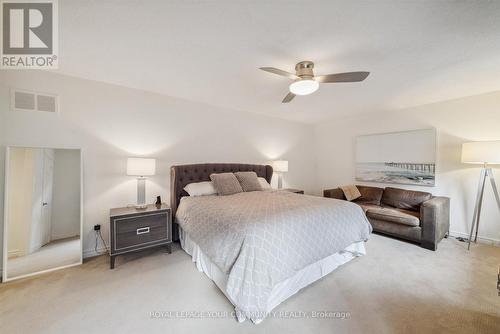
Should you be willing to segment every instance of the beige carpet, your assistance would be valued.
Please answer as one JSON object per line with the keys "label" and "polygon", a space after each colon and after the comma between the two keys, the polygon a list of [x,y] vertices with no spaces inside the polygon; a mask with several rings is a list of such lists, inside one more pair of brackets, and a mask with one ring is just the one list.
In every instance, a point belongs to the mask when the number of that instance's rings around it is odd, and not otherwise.
{"label": "beige carpet", "polygon": [[35,252],[24,256],[12,258],[8,260],[7,270],[9,274],[9,278],[13,278],[20,276],[53,268],[65,266],[81,262],[81,246],[79,237],[75,237],[73,238],[67,238],[51,242],[43,246]]}
{"label": "beige carpet", "polygon": [[[221,315],[230,314],[232,307],[215,285],[203,274],[197,271],[187,255],[177,247],[171,255],[160,250],[117,258],[116,270],[109,270],[107,257],[103,256],[86,261],[84,265],[32,278],[0,285],[0,325],[2,333],[225,333],[474,333],[500,333],[500,300],[496,288],[496,274],[500,259],[500,248],[474,244],[472,252],[467,252],[464,244],[452,239],[442,241],[436,253],[411,244],[374,234],[367,245],[368,254],[345,265],[326,277],[301,291],[275,309],[280,313],[258,325],[247,322],[241,324],[230,318],[215,319],[151,318],[151,312],[187,311],[208,311]],[[293,312],[298,317],[302,311],[308,315],[315,311],[348,312],[348,319],[283,318]]]}

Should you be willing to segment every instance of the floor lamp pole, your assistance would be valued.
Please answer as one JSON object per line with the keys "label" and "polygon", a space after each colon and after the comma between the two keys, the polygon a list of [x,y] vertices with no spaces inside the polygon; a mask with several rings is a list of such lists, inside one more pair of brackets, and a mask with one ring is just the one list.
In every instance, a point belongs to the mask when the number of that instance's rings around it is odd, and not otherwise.
{"label": "floor lamp pole", "polygon": [[472,236],[475,228],[475,233],[474,242],[477,242],[478,231],[483,199],[485,183],[486,183],[486,178],[488,177],[492,186],[495,197],[499,211],[500,209],[500,199],[496,185],[493,173],[491,168],[485,163],[481,171],[478,188],[478,191],[476,199],[476,204],[474,210],[473,218],[471,226],[471,229],[468,241],[468,250],[470,250],[470,245],[472,240]]}

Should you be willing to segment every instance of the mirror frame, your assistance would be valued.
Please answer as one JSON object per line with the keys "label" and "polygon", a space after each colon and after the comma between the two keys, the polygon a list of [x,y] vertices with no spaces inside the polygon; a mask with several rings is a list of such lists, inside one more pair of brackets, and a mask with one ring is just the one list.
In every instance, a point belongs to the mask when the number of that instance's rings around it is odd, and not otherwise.
{"label": "mirror frame", "polygon": [[[54,271],[83,264],[83,149],[80,147],[57,147],[35,146],[10,145],[6,146],[4,177],[4,195],[3,244],[2,283],[33,276]],[[80,256],[79,261],[72,264],[60,266],[13,277],[8,277],[8,268],[7,264],[8,256],[8,244],[7,240],[8,232],[8,195],[9,183],[8,179],[9,173],[9,168],[10,150],[14,148],[51,149],[59,149],[80,150],[80,164]]]}

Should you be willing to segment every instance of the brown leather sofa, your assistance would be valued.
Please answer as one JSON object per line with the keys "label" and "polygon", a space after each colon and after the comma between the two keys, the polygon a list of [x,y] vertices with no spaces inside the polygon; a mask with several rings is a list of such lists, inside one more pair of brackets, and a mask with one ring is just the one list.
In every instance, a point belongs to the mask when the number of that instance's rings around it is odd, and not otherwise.
{"label": "brown leather sofa", "polygon": [[[448,197],[438,197],[426,192],[414,191],[390,187],[384,188],[356,185],[362,196],[352,201],[362,207],[374,230],[374,231],[419,243],[424,249],[437,250],[437,244],[449,233],[449,217],[450,201]],[[343,191],[339,188],[324,190],[324,197],[346,200]]]}

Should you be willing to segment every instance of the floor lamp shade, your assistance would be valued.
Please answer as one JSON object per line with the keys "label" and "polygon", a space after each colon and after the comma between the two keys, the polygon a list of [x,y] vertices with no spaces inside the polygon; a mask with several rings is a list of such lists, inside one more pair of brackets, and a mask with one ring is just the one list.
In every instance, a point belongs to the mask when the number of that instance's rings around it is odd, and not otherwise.
{"label": "floor lamp shade", "polygon": [[482,142],[470,142],[462,144],[462,163],[481,164],[500,164],[500,141],[486,141]]}
{"label": "floor lamp shade", "polygon": [[500,164],[500,141],[486,141],[482,142],[469,142],[462,145],[462,163],[481,164],[484,166],[481,170],[474,211],[468,243],[468,248],[469,250],[475,228],[475,233],[474,242],[476,242],[477,238],[482,205],[486,180],[489,179],[491,184],[498,208],[500,209],[500,199],[492,169],[487,165],[492,164]]}
{"label": "floor lamp shade", "polygon": [[155,175],[156,167],[156,160],[149,158],[127,158],[127,175],[137,176],[137,201],[136,208],[143,208],[147,207],[145,194],[146,178],[144,177]]}

